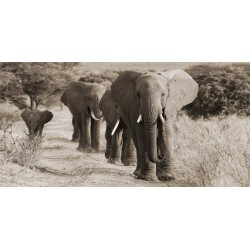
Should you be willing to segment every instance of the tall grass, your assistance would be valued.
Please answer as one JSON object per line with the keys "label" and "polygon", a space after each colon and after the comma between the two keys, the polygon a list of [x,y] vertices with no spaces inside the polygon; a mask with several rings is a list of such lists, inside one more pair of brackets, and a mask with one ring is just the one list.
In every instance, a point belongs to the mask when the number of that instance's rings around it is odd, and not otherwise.
{"label": "tall grass", "polygon": [[230,116],[226,118],[222,118],[214,117],[209,120],[198,119],[197,121],[191,120],[186,114],[179,117],[174,126],[174,130],[175,138],[174,142],[175,148],[176,167],[175,171],[178,179],[188,186],[250,186],[250,118],[241,118],[234,116]]}

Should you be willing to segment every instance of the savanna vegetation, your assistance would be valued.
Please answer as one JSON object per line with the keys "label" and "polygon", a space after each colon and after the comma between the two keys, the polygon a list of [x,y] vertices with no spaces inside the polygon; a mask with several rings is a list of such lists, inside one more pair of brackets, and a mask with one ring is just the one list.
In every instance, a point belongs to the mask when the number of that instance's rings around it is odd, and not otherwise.
{"label": "savanna vegetation", "polygon": [[203,117],[207,118],[211,116],[231,115],[236,114],[240,116],[250,116],[250,78],[248,65],[236,65],[223,66],[221,68],[203,65],[190,68],[186,70],[195,80],[199,85],[199,91],[198,96],[194,102],[186,107],[185,109],[188,115],[194,118]]}
{"label": "savanna vegetation", "polygon": [[72,79],[73,67],[79,63],[54,63],[34,62],[28,63],[0,63],[0,99],[9,100],[22,107],[25,96],[29,98],[30,104],[30,109],[36,109],[38,105],[46,101],[49,97],[54,95],[62,90]]}
{"label": "savanna vegetation", "polygon": [[[185,70],[199,83],[199,91],[197,99],[191,104],[184,108],[177,118],[174,127],[174,142],[176,162],[174,171],[177,177],[175,183],[170,184],[156,183],[147,184],[132,177],[133,168],[129,169],[122,166],[115,167],[106,163],[103,153],[91,156],[91,161],[89,156],[75,152],[75,146],[64,138],[71,138],[72,128],[71,119],[66,110],[57,109],[61,93],[72,79],[87,82],[94,82],[109,85],[118,75],[120,70],[104,70],[94,73],[84,68],[80,63],[0,63],[0,117],[1,121],[0,148],[0,172],[2,176],[5,170],[14,164],[24,167],[33,168],[42,164],[47,164],[44,158],[52,159],[43,143],[50,139],[50,143],[55,143],[53,155],[61,154],[61,158],[56,158],[58,163],[71,169],[76,165],[80,169],[84,166],[84,178],[68,175],[60,176],[62,185],[99,185],[90,181],[95,168],[97,173],[101,174],[104,168],[109,171],[105,181],[107,185],[155,185],[198,186],[250,186],[250,96],[250,64],[215,65],[211,64],[203,64],[190,66]],[[41,138],[30,142],[24,132],[16,134],[10,128],[9,124],[14,123],[19,119],[22,104],[34,108],[49,104],[56,115],[53,123],[47,126],[54,131],[48,139]],[[71,160],[73,152],[79,157],[79,165]],[[117,174],[113,182],[109,182],[109,176]],[[68,132],[59,133],[64,130],[65,123],[67,123]],[[142,70],[152,70],[152,64],[149,68],[143,68]],[[102,147],[104,151],[105,140],[103,139]],[[48,174],[44,173],[45,178],[50,179]],[[29,171],[33,171],[31,175],[35,177],[34,169]],[[54,140],[57,136],[61,140]],[[67,154],[68,146],[71,150]],[[19,108],[15,109],[13,103]],[[49,182],[52,186],[53,180]],[[47,185],[45,181],[42,185]],[[85,177],[89,174],[89,178]]]}

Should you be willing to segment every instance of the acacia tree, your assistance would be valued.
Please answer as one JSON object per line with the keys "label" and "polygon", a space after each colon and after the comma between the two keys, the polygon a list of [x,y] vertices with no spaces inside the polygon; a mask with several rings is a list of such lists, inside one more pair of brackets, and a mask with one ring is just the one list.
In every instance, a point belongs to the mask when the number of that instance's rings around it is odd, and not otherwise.
{"label": "acacia tree", "polygon": [[19,81],[13,73],[9,72],[0,71],[0,100],[4,100],[6,101],[13,97],[20,96],[20,94],[22,91]]}
{"label": "acacia tree", "polygon": [[[73,69],[78,63],[65,62],[61,63],[31,62],[33,63],[0,63],[0,71],[11,74],[15,76],[15,84],[17,85],[16,89],[20,91],[20,88],[23,93],[28,95],[30,99],[30,105],[31,109],[36,109],[41,102],[45,99],[59,91],[71,80],[71,73]],[[10,82],[6,85],[14,86],[14,82]]]}

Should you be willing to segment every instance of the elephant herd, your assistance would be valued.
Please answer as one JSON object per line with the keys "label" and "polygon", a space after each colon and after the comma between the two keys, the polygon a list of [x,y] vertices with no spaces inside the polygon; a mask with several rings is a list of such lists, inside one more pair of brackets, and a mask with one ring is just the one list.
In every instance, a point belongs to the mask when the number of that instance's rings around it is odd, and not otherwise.
{"label": "elephant herd", "polygon": [[[120,73],[118,77],[110,86],[106,87],[100,84],[92,83],[75,82],[71,83],[61,97],[61,102],[67,106],[72,114],[72,122],[74,129],[72,141],[79,141],[78,150],[84,152],[98,152],[100,149],[100,131],[103,120],[107,121],[105,134],[106,144],[105,156],[109,163],[115,164],[121,162],[126,166],[131,165],[137,165],[133,174],[139,179],[150,181],[157,179],[161,181],[169,181],[175,178],[171,170],[174,163],[173,155],[172,124],[178,111],[184,106],[194,101],[198,93],[198,85],[189,74],[182,70],[171,70],[157,73],[153,72],[139,72],[126,70]],[[31,137],[36,134],[41,135],[44,124],[50,121],[53,116],[51,112],[47,111],[34,111],[27,109],[22,113],[22,117],[28,127]]]}

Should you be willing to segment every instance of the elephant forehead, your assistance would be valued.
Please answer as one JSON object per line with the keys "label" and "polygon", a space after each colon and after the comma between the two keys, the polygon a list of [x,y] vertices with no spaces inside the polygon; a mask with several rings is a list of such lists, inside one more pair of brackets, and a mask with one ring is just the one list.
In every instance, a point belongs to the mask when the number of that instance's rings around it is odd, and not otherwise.
{"label": "elephant forehead", "polygon": [[92,96],[97,95],[99,96],[104,94],[105,90],[105,89],[102,85],[96,84],[94,84],[90,86],[89,87],[88,89],[89,95],[94,95]]}
{"label": "elephant forehead", "polygon": [[164,89],[165,81],[164,77],[160,76],[161,75],[151,74],[146,74],[141,76],[137,79],[137,83],[144,89],[155,89],[162,90]]}
{"label": "elephant forehead", "polygon": [[34,120],[38,120],[40,118],[41,114],[41,112],[35,111],[37,112],[33,112],[30,116],[31,119]]}

